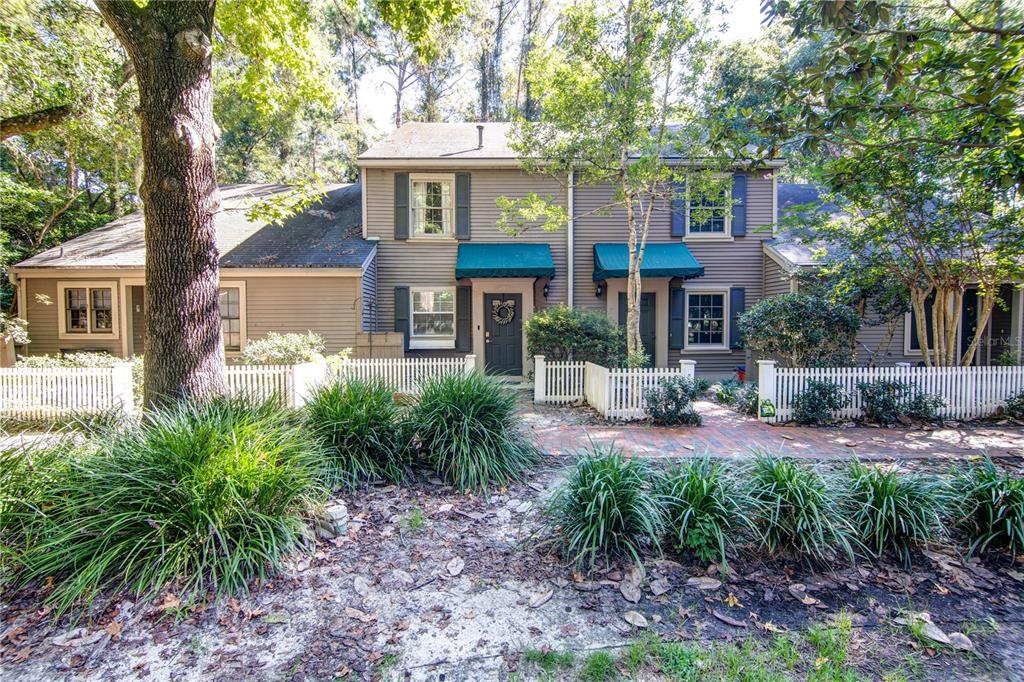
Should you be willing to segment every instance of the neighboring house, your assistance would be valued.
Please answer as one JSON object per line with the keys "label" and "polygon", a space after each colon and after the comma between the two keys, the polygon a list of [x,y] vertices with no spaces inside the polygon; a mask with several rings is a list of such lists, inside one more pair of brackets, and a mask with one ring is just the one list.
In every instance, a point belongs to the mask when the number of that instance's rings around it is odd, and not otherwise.
{"label": "neighboring house", "polygon": [[[256,203],[289,192],[289,187],[274,185],[234,185],[221,188],[221,209],[216,218],[221,269],[220,307],[226,352],[230,359],[244,348],[248,339],[263,337],[268,332],[304,332],[311,329],[324,336],[331,353],[355,345],[357,331],[363,325],[362,289],[373,286],[374,244],[361,238],[359,185],[330,186],[324,200],[317,206],[276,226],[247,218],[247,210]],[[144,352],[144,229],[141,210],[16,264],[9,275],[17,286],[19,313],[27,320],[31,343],[21,349],[26,354],[50,354],[89,350],[129,357]]]}
{"label": "neighboring house", "polygon": [[[811,272],[829,258],[823,246],[812,239],[784,233],[764,243],[764,290],[768,296],[800,291],[800,274]],[[1000,290],[1001,303],[996,305],[975,357],[975,365],[991,365],[1006,349],[1021,357],[1022,317],[1024,310],[1024,289],[1007,283]],[[896,323],[890,340],[890,331],[885,325],[863,326],[858,334],[858,363],[865,363],[875,354],[875,365],[923,362],[916,326],[916,316],[909,311]],[[777,204],[782,214],[795,205],[835,214],[841,210],[834,205],[823,203],[812,185],[779,183]],[[972,341],[977,322],[978,288],[968,288],[964,296],[959,335],[961,353],[965,352]]]}
{"label": "neighboring house", "polygon": [[[364,237],[377,243],[376,330],[403,332],[409,355],[476,353],[480,364],[495,372],[518,376],[530,371],[521,324],[537,309],[564,304],[600,311],[624,325],[627,233],[623,211],[593,212],[611,200],[611,186],[573,186],[569,181],[525,174],[508,143],[509,123],[409,123],[359,156],[364,195]],[[673,365],[684,357],[697,360],[697,371],[703,375],[728,376],[747,359],[734,327],[737,316],[763,296],[762,242],[772,237],[775,214],[774,164],[754,172],[734,173],[732,215],[692,225],[685,204],[672,211],[667,204],[653,214],[643,266],[642,335],[655,366]],[[496,228],[498,196],[521,197],[531,192],[550,197],[568,209],[572,219],[564,229],[550,233],[534,227],[513,238]]]}
{"label": "neighboring house", "polygon": [[[585,186],[524,173],[508,144],[508,123],[409,123],[359,156],[360,184],[332,187],[323,201],[278,227],[245,217],[252,203],[288,191],[282,186],[252,185],[225,187],[216,221],[221,254],[222,312],[228,357],[269,331],[322,333],[331,352],[354,346],[358,355],[452,356],[474,353],[482,369],[512,376],[528,375],[532,368],[523,336],[523,322],[537,310],[563,304],[599,311],[624,325],[627,228],[622,210],[595,211],[612,200],[610,186]],[[643,267],[642,336],[655,366],[674,366],[682,358],[695,359],[699,375],[729,377],[738,365],[753,365],[735,330],[736,317],[760,299],[798,289],[798,272],[816,266],[815,245],[776,233],[777,213],[788,206],[818,201],[810,186],[776,183],[777,162],[754,171],[738,168],[732,175],[733,206],[728,216],[694,225],[685,201],[654,211]],[[29,259],[11,268],[33,343],[20,350],[33,354],[92,349],[128,356],[143,352],[144,272],[143,227],[140,211]],[[497,197],[522,197],[534,191],[565,206],[573,220],[553,233],[534,227],[513,238],[498,229]],[[1021,347],[1021,289],[1005,288],[1005,308],[997,308],[978,362],[989,363],[1005,347]],[[920,361],[913,326],[903,322],[881,364]],[[859,336],[863,359],[878,346],[885,330],[868,327]]]}

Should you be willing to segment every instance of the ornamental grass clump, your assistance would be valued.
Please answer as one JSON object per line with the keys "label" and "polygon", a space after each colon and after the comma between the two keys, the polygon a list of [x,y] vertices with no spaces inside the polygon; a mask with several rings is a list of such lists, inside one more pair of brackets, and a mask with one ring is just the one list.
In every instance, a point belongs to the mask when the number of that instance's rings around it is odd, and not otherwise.
{"label": "ornamental grass clump", "polygon": [[758,453],[753,462],[750,477],[750,494],[756,506],[754,524],[764,549],[773,555],[788,552],[816,561],[829,561],[841,553],[853,559],[853,530],[843,513],[844,507],[841,490],[811,465],[791,458],[784,458],[765,453]]}
{"label": "ornamental grass clump", "polygon": [[950,501],[944,486],[936,478],[918,474],[900,472],[895,469],[870,466],[854,461],[847,471],[847,516],[854,528],[860,543],[878,558],[888,549],[899,555],[905,564],[909,566],[911,548],[942,536],[944,532],[943,513]]}
{"label": "ornamental grass clump", "polygon": [[592,573],[602,561],[606,566],[611,560],[625,556],[639,564],[645,548],[657,548],[664,529],[664,510],[652,486],[654,475],[650,467],[641,459],[623,457],[622,451],[612,446],[595,446],[581,455],[569,478],[557,491],[544,509],[553,543],[567,562]]}
{"label": "ornamental grass clump", "polygon": [[955,471],[952,487],[959,511],[954,522],[956,528],[967,535],[970,554],[1006,549],[1012,557],[1024,550],[1024,478],[1000,471],[988,458],[983,462]]}
{"label": "ornamental grass clump", "polygon": [[249,581],[273,573],[285,555],[301,547],[306,512],[321,496],[318,479],[323,456],[318,438],[300,426],[295,415],[272,402],[254,403],[239,399],[218,399],[203,403],[183,402],[153,413],[133,428],[96,437],[81,456],[70,458],[61,476],[48,479],[45,499],[57,502],[37,508],[33,541],[19,557],[20,577],[24,582],[55,577],[55,590],[46,598],[62,613],[82,599],[89,601],[101,590],[125,591],[146,599],[165,587],[181,595],[244,591]]}
{"label": "ornamental grass clump", "polygon": [[327,444],[324,471],[325,483],[332,488],[343,487],[351,489],[362,483],[383,479],[396,483],[405,480],[409,474],[413,447],[404,409],[395,402],[393,389],[383,382],[351,379],[330,383],[316,388],[306,406],[307,425]]}
{"label": "ornamental grass clump", "polygon": [[412,408],[410,419],[422,455],[434,468],[441,479],[452,484],[460,491],[473,490],[485,492],[492,485],[504,485],[521,478],[526,469],[539,460],[539,453],[520,431],[520,418],[516,411],[516,398],[512,391],[497,380],[477,372],[466,374],[455,373],[433,378],[423,383],[419,400]]}
{"label": "ornamental grass clump", "polygon": [[739,467],[729,471],[724,463],[705,457],[690,460],[671,468],[659,478],[656,490],[665,511],[667,531],[676,546],[690,549],[703,562],[717,561],[727,566],[727,553],[737,545],[740,535],[751,526],[747,512],[753,505],[739,479],[745,478],[745,470]]}

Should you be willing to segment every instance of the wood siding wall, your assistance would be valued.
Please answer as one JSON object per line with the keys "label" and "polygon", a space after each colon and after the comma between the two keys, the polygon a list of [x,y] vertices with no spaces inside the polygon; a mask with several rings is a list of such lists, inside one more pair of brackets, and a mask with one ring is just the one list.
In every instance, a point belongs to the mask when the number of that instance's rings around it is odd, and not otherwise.
{"label": "wood siding wall", "polygon": [[791,291],[791,278],[779,265],[773,258],[766,254],[763,256],[764,276],[764,297],[770,297],[790,293]]}
{"label": "wood siding wall", "polygon": [[[23,352],[30,355],[58,354],[63,350],[97,350],[120,355],[122,346],[121,338],[99,339],[59,339],[59,319],[64,313],[64,304],[58,296],[58,282],[80,282],[84,285],[98,281],[108,282],[116,279],[108,277],[87,279],[67,277],[55,277],[53,278],[29,278],[22,281],[25,287],[26,318],[31,343],[24,347]],[[120,300],[121,292],[119,285],[112,291],[119,310],[118,317],[125,302]],[[120,319],[115,319],[116,324],[120,324]]]}
{"label": "wood siding wall", "polygon": [[[377,261],[377,330],[393,331],[394,311],[394,286],[456,286],[455,266],[459,242],[454,239],[436,242],[428,239],[394,240],[394,170],[369,168],[364,170],[367,237],[379,239]],[[471,242],[525,242],[550,244],[556,274],[550,285],[550,292],[547,301],[540,295],[534,303],[540,308],[567,302],[567,229],[550,232],[534,227],[515,237],[510,237],[496,227],[499,211],[495,203],[499,196],[523,197],[532,192],[551,197],[562,206],[567,206],[567,192],[556,180],[541,176],[530,176],[516,169],[482,169],[471,172]],[[424,168],[409,172],[450,174],[455,171]]]}

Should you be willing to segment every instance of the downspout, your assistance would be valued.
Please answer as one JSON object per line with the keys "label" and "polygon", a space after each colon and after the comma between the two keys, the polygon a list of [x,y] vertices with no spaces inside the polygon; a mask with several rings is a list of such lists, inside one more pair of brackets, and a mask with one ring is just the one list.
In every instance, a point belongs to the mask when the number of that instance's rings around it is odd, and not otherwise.
{"label": "downspout", "polygon": [[571,309],[574,305],[574,289],[575,285],[574,278],[574,172],[570,170],[568,176],[567,195],[568,211],[569,213],[567,231],[567,276],[568,280],[567,291],[567,304]]}
{"label": "downspout", "polygon": [[24,292],[22,291],[20,283],[21,281],[14,269],[12,267],[7,270],[7,279],[14,288],[14,301],[16,304],[18,317],[25,319],[26,312],[24,309],[24,304],[23,300]]}

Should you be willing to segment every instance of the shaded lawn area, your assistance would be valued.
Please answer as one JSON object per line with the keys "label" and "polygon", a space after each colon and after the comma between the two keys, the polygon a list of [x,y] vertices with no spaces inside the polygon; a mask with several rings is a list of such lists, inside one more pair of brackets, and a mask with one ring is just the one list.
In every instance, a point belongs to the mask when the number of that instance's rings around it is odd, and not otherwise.
{"label": "shaded lawn area", "polygon": [[[1020,679],[1023,675],[1024,568],[994,561],[967,560],[942,547],[915,556],[915,568],[906,570],[896,563],[837,565],[816,570],[801,564],[736,559],[725,576],[683,552],[650,558],[637,603],[627,600],[621,583],[630,576],[628,564],[615,566],[588,580],[539,549],[537,508],[573,463],[570,457],[551,457],[524,482],[485,497],[458,495],[435,480],[405,487],[377,486],[345,497],[352,517],[345,536],[317,541],[310,555],[294,559],[286,573],[235,599],[181,603],[171,590],[155,601],[136,604],[113,594],[79,622],[53,623],[37,605],[48,586],[4,595],[0,615],[0,646],[5,674],[14,679],[441,679],[647,679]],[[966,634],[976,651],[963,651],[931,641],[914,615],[925,611],[941,632]],[[914,469],[945,470],[948,462],[921,460],[910,463]]]}

